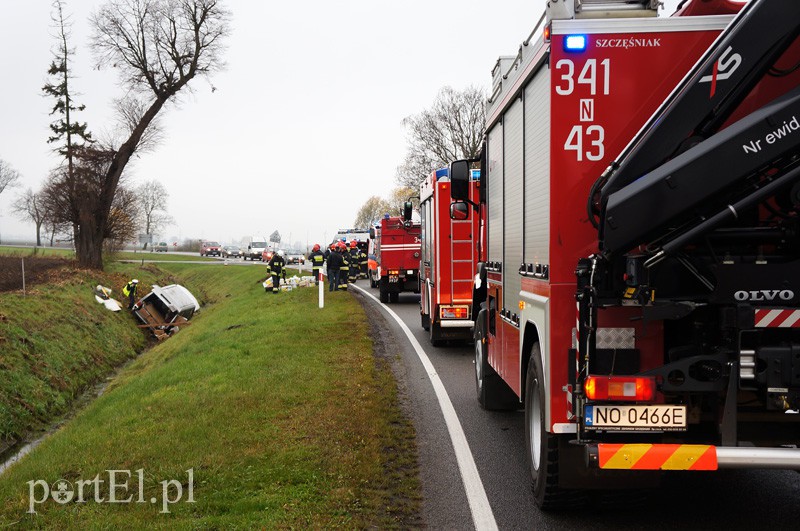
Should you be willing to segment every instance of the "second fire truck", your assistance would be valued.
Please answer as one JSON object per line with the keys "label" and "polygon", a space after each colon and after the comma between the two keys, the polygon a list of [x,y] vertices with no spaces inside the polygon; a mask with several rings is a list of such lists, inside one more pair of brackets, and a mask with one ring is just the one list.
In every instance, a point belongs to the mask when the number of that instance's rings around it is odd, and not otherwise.
{"label": "second fire truck", "polygon": [[[473,310],[473,277],[479,253],[477,238],[479,234],[479,218],[477,213],[468,212],[454,219],[450,211],[450,182],[448,169],[444,168],[433,172],[420,186],[421,237],[422,241],[420,272],[421,276],[420,299],[421,325],[428,332],[431,343],[435,346],[444,340],[471,339],[474,319]],[[473,170],[469,186],[469,196],[472,201],[478,201],[479,170]]]}

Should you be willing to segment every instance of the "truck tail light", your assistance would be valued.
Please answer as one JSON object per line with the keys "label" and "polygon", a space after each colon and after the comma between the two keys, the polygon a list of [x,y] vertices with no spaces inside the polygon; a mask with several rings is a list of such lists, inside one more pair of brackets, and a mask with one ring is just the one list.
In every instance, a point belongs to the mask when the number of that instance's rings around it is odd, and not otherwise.
{"label": "truck tail light", "polygon": [[635,401],[652,401],[655,397],[655,391],[656,387],[655,378],[651,377],[595,376],[589,376],[584,383],[584,388],[587,398],[591,400],[612,400]]}
{"label": "truck tail light", "polygon": [[389,275],[391,275],[396,276],[400,274],[399,270],[390,270],[388,271]]}
{"label": "truck tail light", "polygon": [[468,307],[446,307],[442,306],[444,307],[440,307],[440,315],[441,319],[467,319],[469,315]]}

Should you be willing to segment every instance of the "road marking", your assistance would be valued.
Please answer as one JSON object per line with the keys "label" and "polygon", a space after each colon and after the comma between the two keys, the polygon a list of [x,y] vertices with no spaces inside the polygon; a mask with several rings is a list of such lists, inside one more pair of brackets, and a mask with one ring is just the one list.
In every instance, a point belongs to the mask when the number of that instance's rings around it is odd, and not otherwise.
{"label": "road marking", "polygon": [[462,427],[447,392],[432,363],[408,327],[397,314],[386,305],[381,303],[370,293],[354,284],[349,284],[382,306],[399,325],[410,342],[427,373],[439,402],[453,446],[472,515],[474,525],[477,530],[494,530],[498,529],[495,519]]}

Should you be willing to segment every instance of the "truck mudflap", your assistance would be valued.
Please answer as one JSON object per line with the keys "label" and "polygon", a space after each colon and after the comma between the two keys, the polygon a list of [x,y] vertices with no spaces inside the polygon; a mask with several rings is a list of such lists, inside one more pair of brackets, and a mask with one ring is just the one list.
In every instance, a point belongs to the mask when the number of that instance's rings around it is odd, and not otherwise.
{"label": "truck mudflap", "polygon": [[724,468],[753,469],[800,469],[800,448],[735,447],[689,444],[612,444],[601,443],[586,445],[586,462],[590,468],[625,470],[679,470],[706,471]]}

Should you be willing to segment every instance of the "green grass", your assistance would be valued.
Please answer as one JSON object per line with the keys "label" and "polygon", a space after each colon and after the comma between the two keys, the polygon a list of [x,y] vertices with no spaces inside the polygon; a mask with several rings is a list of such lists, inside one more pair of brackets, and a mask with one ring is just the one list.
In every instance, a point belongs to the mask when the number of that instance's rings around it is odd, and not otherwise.
{"label": "green grass", "polygon": [[152,252],[148,251],[136,251],[138,252],[125,251],[117,252],[105,257],[107,260],[134,260],[157,261],[206,261],[219,262],[219,259],[212,257],[202,257],[198,254],[190,255],[156,252]]}
{"label": "green grass", "polygon": [[[144,251],[121,251],[110,253],[104,253],[104,260],[109,263],[118,260],[172,261],[204,261],[219,262],[219,259],[212,257],[201,257],[198,252],[193,255],[176,254],[172,253],[152,252],[148,250]],[[34,247],[0,246],[0,255],[5,256],[29,256],[60,257],[75,258],[75,253],[72,249],[45,247]]]}
{"label": "green grass", "polygon": [[[408,527],[417,524],[418,492],[413,428],[398,409],[395,382],[384,360],[373,356],[367,320],[358,302],[344,292],[327,296],[325,309],[317,309],[316,289],[301,289],[276,295],[268,294],[255,281],[264,274],[261,268],[166,264],[134,269],[115,263],[114,268],[132,275],[179,279],[205,305],[189,326],[133,361],[99,398],[0,478],[0,526],[11,524],[52,528],[318,528]],[[90,502],[59,505],[51,500],[36,507],[38,514],[28,514],[28,481],[88,480],[108,470],[144,470],[144,499],[161,498],[161,480],[177,479],[188,489],[187,470],[193,469],[194,503],[176,502],[167,514],[159,514],[160,504],[140,503],[111,504]],[[134,472],[129,493],[137,497],[138,481]]]}
{"label": "green grass", "polygon": [[35,256],[58,257],[63,257],[74,258],[76,253],[71,249],[47,247],[28,247],[6,246],[0,246],[0,255],[7,256]]}

